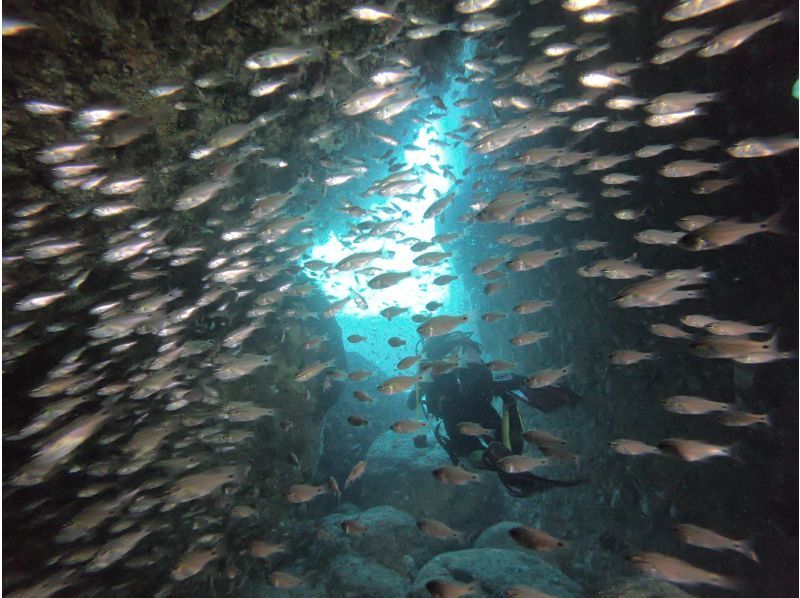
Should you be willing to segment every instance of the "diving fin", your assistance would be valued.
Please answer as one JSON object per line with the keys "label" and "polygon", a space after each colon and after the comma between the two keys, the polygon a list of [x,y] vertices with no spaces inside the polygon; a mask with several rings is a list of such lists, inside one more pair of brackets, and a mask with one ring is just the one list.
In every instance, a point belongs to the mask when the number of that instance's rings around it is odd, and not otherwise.
{"label": "diving fin", "polygon": [[486,467],[496,472],[501,482],[513,497],[525,497],[557,487],[572,487],[583,483],[587,480],[555,480],[538,476],[528,472],[517,474],[511,474],[501,471],[497,464],[499,460],[511,454],[501,442],[492,442],[484,452],[483,460]]}

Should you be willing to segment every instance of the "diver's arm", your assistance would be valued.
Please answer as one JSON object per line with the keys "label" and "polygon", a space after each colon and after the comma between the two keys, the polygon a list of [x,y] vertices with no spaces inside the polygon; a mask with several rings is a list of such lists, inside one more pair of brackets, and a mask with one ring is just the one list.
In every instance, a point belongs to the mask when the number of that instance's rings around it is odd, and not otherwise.
{"label": "diver's arm", "polygon": [[516,374],[511,374],[506,379],[495,380],[495,394],[502,398],[504,402],[521,400],[543,412],[550,412],[563,406],[574,404],[580,400],[581,396],[565,387],[558,385],[553,385],[541,388],[530,388],[526,383],[526,378]]}
{"label": "diver's arm", "polygon": [[494,395],[499,397],[505,402],[523,398],[515,394],[511,392],[517,390],[525,394],[526,390],[530,390],[525,383],[525,377],[517,374],[508,374],[502,378],[494,380]]}

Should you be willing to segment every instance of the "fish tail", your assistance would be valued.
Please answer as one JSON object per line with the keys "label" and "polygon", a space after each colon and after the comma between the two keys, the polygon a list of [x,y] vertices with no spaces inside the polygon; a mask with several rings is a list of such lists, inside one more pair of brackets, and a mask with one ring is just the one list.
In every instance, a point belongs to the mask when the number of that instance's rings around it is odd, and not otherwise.
{"label": "fish tail", "polygon": [[700,270],[699,277],[707,280],[712,280],[716,277],[716,273],[712,271],[704,271]]}
{"label": "fish tail", "polygon": [[789,9],[785,9],[767,17],[764,21],[770,25],[775,24],[787,19],[791,16],[791,12]]}
{"label": "fish tail", "polygon": [[728,446],[726,451],[728,456],[732,458],[741,464],[747,464],[741,442],[736,442],[733,444]]}
{"label": "fish tail", "polygon": [[270,122],[272,116],[268,113],[264,113],[259,115],[251,121],[250,126],[253,128],[264,126]]}
{"label": "fish tail", "polygon": [[337,488],[335,479],[331,476],[326,483],[325,486],[326,486],[326,490],[328,493],[337,494]]}
{"label": "fish tail", "polygon": [[783,215],[783,211],[780,211],[767,218],[764,222],[767,231],[776,234],[784,235],[788,234],[787,230],[781,223]]}
{"label": "fish tail", "polygon": [[760,560],[758,556],[754,551],[752,545],[752,540],[748,539],[737,543],[736,550],[750,559],[757,563],[760,563]]}
{"label": "fish tail", "polygon": [[741,581],[737,579],[722,575],[714,574],[709,577],[709,583],[714,586],[735,591],[740,591],[743,589],[743,585]]}
{"label": "fish tail", "polygon": [[778,353],[778,334],[774,334],[766,343],[769,351],[774,353]]}

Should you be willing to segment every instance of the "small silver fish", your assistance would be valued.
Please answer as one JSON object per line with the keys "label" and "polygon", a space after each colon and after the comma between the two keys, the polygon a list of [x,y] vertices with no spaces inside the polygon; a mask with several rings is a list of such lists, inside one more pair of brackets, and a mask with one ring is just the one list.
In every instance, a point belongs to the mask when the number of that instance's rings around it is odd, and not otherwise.
{"label": "small silver fish", "polygon": [[191,13],[192,19],[195,21],[204,21],[218,14],[234,0],[203,0],[198,5]]}

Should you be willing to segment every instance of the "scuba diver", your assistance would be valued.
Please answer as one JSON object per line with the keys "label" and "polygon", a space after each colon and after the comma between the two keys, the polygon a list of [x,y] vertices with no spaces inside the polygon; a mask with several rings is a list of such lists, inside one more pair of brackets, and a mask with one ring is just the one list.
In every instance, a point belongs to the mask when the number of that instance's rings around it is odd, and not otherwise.
{"label": "scuba diver", "polygon": [[[512,474],[502,471],[498,465],[499,460],[511,454],[521,454],[524,447],[522,420],[518,408],[518,402],[522,401],[544,412],[550,412],[562,406],[573,404],[582,397],[561,386],[532,389],[525,384],[523,376],[513,375],[495,380],[491,371],[481,360],[481,346],[470,338],[471,334],[458,332],[428,339],[423,348],[425,359],[420,368],[420,374],[430,370],[433,375],[430,382],[421,382],[409,398],[409,408],[422,407],[427,417],[441,419],[434,429],[436,439],[449,455],[455,466],[463,458],[479,461],[484,468],[495,471],[508,492],[514,497],[523,497],[555,487],[566,487],[578,485],[584,481],[563,481],[544,478],[528,472]],[[479,424],[494,433],[480,437],[462,434],[457,427],[461,422],[470,422]],[[491,403],[496,396],[502,400],[502,417]],[[446,435],[439,429],[443,424]]]}

